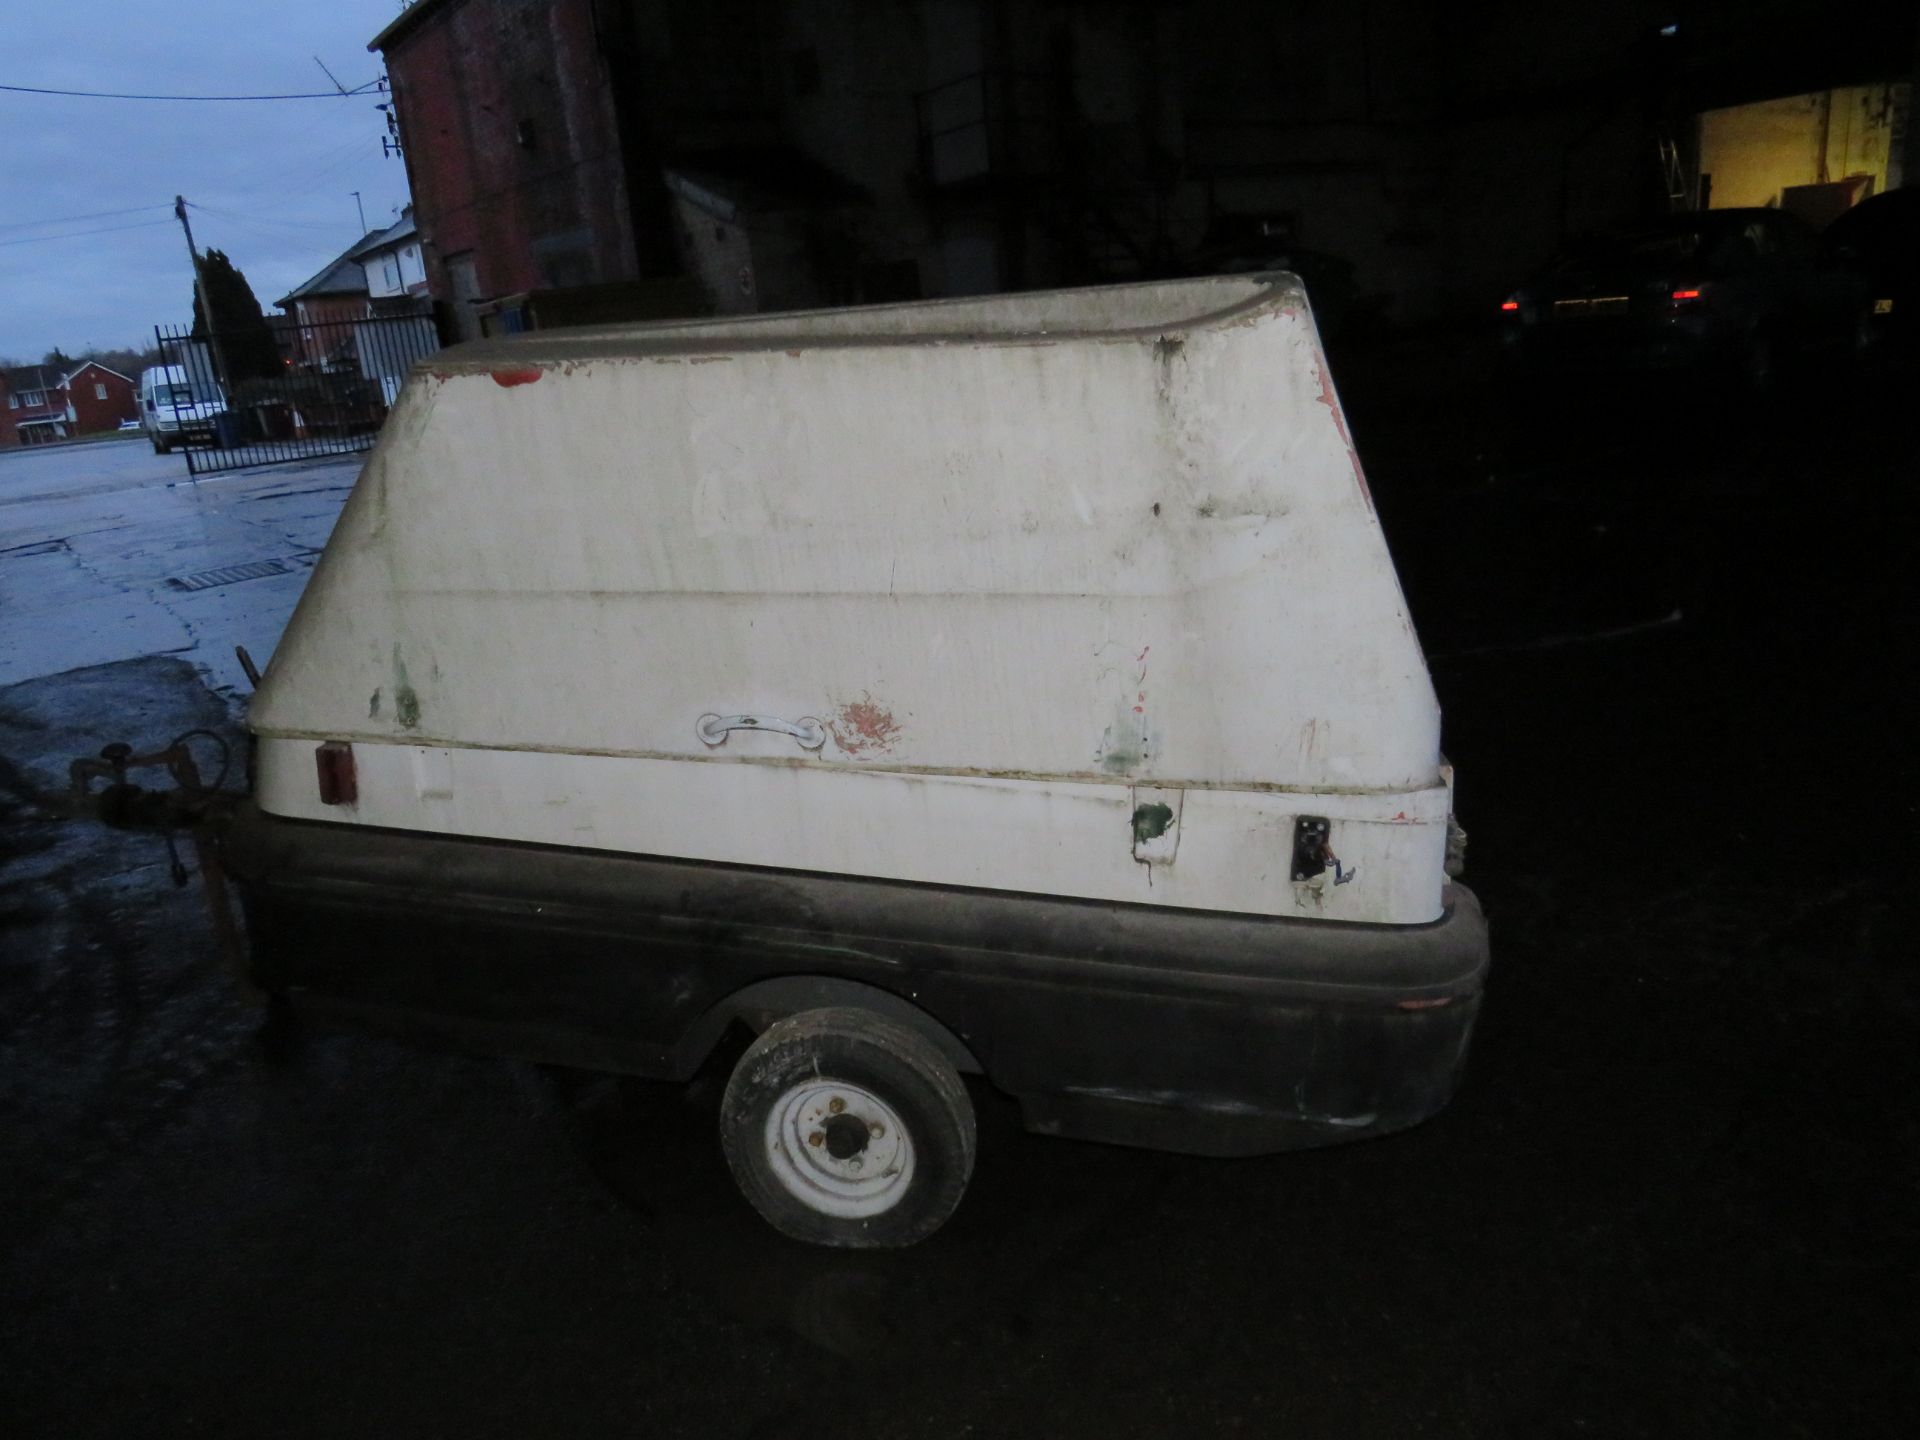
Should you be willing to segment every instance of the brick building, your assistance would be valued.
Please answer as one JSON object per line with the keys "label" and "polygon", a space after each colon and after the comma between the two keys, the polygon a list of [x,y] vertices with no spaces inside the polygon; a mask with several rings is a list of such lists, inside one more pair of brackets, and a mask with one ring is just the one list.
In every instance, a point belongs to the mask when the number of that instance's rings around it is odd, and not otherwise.
{"label": "brick building", "polygon": [[[1312,0],[890,0],[798,5],[779,0],[416,0],[371,42],[386,59],[431,292],[469,333],[486,306],[522,292],[692,277],[718,312],[1007,290],[1268,265],[1347,276],[1363,307],[1400,321],[1478,314],[1572,235],[1685,207],[1703,192],[1701,115],[1714,108],[1855,86],[1873,105],[1822,104],[1814,118],[1831,130],[1874,128],[1887,153],[1878,185],[1896,184],[1895,142],[1911,149],[1912,0],[1857,0],[1837,22],[1811,0],[1701,0],[1679,12],[1653,4],[1434,6],[1413,0],[1330,7]],[[1717,156],[1718,184],[1746,160]]]}
{"label": "brick building", "polygon": [[[372,43],[384,52],[391,73],[420,238],[427,243],[426,277],[435,298],[451,303],[456,329],[475,334],[474,301],[518,292],[620,281],[673,269],[670,253],[641,265],[626,140],[603,67],[606,46],[617,41],[606,23],[625,28],[619,11],[590,0],[502,0],[449,4],[428,1],[409,8]],[[640,197],[660,208],[661,196]]]}
{"label": "brick building", "polygon": [[28,445],[117,430],[123,421],[137,418],[136,384],[131,378],[91,360],[65,373],[38,366],[0,370],[0,445]]}
{"label": "brick building", "polygon": [[61,375],[36,366],[0,370],[0,395],[4,396],[0,410],[0,443],[25,445],[66,438],[73,433],[66,418],[64,397],[60,388]]}
{"label": "brick building", "polygon": [[429,295],[420,243],[412,208],[409,204],[391,227],[373,234],[349,251],[347,257],[362,267],[371,300],[377,313],[384,303],[398,299],[423,300]]}
{"label": "brick building", "polygon": [[366,270],[353,256],[356,251],[375,242],[382,232],[373,230],[304,283],[274,302],[294,323],[280,331],[283,348],[292,348],[287,358],[299,365],[325,365],[342,342],[343,326],[369,317],[373,313]]}

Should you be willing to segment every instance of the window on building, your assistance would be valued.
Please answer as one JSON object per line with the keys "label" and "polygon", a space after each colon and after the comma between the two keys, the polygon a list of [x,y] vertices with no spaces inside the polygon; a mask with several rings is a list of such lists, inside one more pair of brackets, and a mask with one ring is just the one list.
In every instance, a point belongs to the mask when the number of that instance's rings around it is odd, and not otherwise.
{"label": "window on building", "polygon": [[16,394],[9,394],[8,398],[9,408],[14,409],[20,408],[20,397]]}
{"label": "window on building", "polygon": [[30,408],[42,406],[46,403],[44,392],[38,391],[25,391],[20,396],[21,403]]}
{"label": "window on building", "polygon": [[108,391],[106,385],[102,382],[96,382],[94,387],[96,398],[103,401],[108,399]]}
{"label": "window on building", "polygon": [[396,258],[389,256],[383,262],[383,271],[386,285],[391,289],[399,289],[400,281],[400,267]]}

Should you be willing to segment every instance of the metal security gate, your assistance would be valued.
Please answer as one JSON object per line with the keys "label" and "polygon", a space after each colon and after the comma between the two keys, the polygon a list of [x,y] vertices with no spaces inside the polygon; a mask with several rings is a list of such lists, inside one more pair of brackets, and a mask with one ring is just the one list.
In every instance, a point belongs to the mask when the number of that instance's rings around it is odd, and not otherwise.
{"label": "metal security gate", "polygon": [[440,336],[430,308],[421,307],[360,318],[310,323],[278,316],[244,332],[195,333],[190,327],[155,327],[161,362],[143,377],[140,404],[142,425],[157,451],[182,450],[193,476],[370,449],[411,365],[440,348]]}

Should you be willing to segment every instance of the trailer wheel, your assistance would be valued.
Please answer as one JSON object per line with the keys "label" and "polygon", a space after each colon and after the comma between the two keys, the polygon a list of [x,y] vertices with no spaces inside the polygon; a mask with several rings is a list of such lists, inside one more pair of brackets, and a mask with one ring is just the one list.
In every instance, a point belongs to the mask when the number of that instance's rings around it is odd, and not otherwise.
{"label": "trailer wheel", "polygon": [[796,1240],[839,1247],[895,1247],[913,1244],[932,1234],[956,1210],[972,1172],[976,1121],[960,1075],[937,1048],[907,1027],[863,1009],[844,1007],[809,1011],[774,1023],[747,1050],[733,1072],[721,1108],[721,1144],[736,1182],[749,1202],[775,1229]]}

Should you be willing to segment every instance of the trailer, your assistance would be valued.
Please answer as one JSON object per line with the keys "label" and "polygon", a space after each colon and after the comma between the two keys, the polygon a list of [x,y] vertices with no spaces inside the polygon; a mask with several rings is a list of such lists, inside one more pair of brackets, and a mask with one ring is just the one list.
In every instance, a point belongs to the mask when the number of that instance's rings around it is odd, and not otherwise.
{"label": "trailer", "polygon": [[1243,1155],[1378,1136],[1431,1117],[1456,1087],[1488,965],[1487,931],[1472,894],[1452,879],[1461,846],[1434,691],[1301,286],[1289,275],[1259,275],[529,335],[458,345],[416,365],[252,700],[253,794],[224,824],[219,854],[240,890],[256,982],[314,1008],[502,1054],[666,1079],[690,1078],[733,1026],[756,1033],[726,1088],[720,1139],[743,1193],[787,1235],[834,1245],[901,1245],[930,1235],[957,1207],[974,1164],[970,1074],[1014,1097],[1032,1131],[1209,1155]]}

